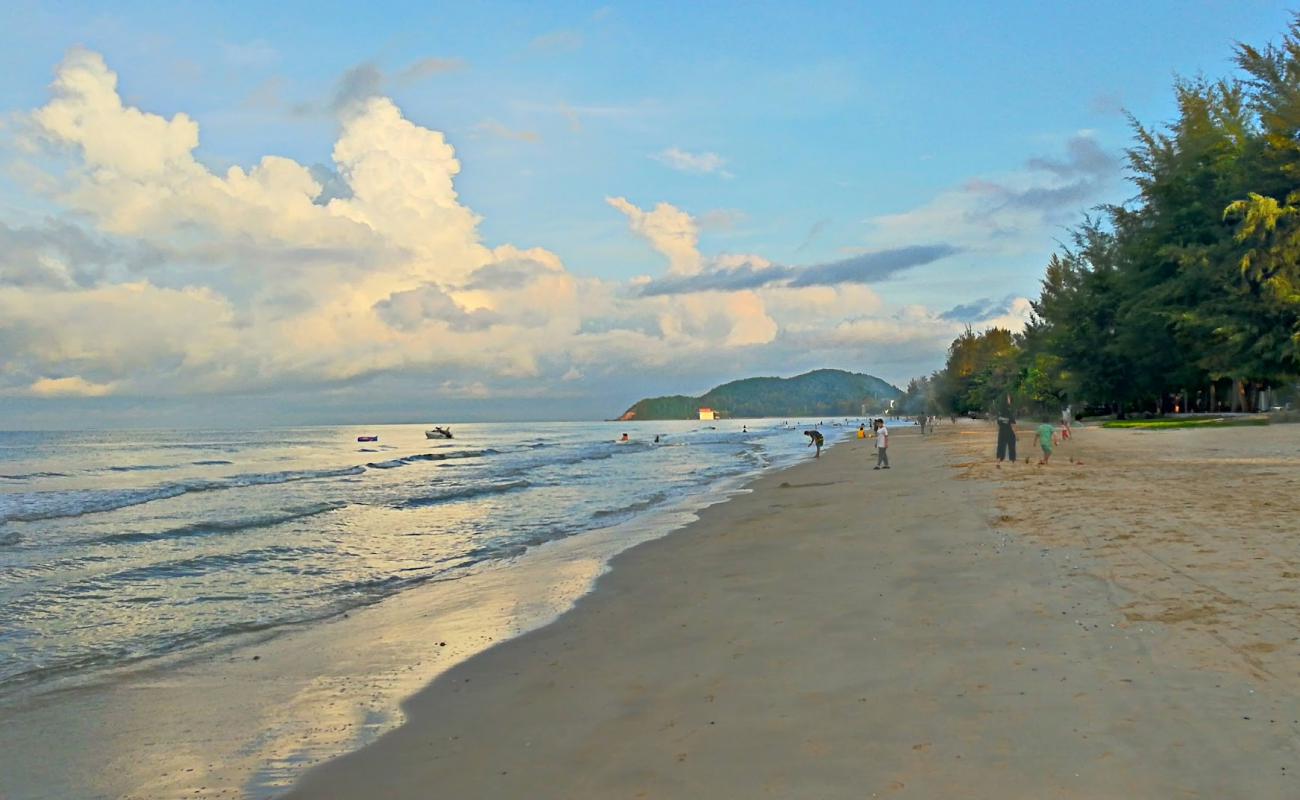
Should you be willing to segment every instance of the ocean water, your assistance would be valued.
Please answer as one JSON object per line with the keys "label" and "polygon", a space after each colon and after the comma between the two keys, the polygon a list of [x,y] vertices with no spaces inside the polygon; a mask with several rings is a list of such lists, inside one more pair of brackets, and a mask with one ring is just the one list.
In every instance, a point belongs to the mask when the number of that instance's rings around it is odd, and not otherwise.
{"label": "ocean water", "polygon": [[[614,525],[809,455],[804,421],[748,420],[719,422],[466,424],[453,426],[454,440],[426,440],[421,426],[319,427],[249,431],[0,432],[0,693],[47,686],[234,636],[329,617],[426,582],[455,580],[487,562],[505,562],[542,543]],[[826,421],[828,445],[857,423]],[[378,443],[357,443],[359,435],[378,435]],[[632,442],[615,441],[626,430]]]}

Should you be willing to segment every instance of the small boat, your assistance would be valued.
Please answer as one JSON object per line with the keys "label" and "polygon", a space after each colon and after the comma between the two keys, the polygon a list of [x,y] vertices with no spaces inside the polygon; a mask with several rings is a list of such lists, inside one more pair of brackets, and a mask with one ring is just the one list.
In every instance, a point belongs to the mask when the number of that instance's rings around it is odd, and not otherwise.
{"label": "small boat", "polygon": [[377,442],[380,438],[376,435],[372,435],[370,436],[358,436],[356,440],[358,442]]}
{"label": "small boat", "polygon": [[454,438],[450,428],[439,427],[435,426],[433,429],[424,431],[427,439],[450,439]]}

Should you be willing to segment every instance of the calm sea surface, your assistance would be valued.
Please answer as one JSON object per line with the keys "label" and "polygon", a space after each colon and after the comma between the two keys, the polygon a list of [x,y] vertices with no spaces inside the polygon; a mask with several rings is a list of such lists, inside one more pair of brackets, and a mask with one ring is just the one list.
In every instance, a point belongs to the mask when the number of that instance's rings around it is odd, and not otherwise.
{"label": "calm sea surface", "polygon": [[[171,653],[237,634],[324,618],[428,581],[454,580],[476,564],[515,557],[534,545],[609,526],[710,490],[721,482],[809,456],[800,420],[726,422],[469,424],[453,426],[455,440],[426,440],[421,426],[319,427],[254,431],[0,432],[0,693]],[[836,428],[825,421],[828,443],[857,424]],[[376,443],[357,443],[358,435],[378,435]],[[632,442],[614,442],[626,430]]]}

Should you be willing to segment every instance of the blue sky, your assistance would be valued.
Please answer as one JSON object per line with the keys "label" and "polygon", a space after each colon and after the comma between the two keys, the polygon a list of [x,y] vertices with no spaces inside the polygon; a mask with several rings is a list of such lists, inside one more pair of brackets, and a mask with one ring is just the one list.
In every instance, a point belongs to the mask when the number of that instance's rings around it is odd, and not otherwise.
{"label": "blue sky", "polygon": [[[575,281],[603,281],[611,298],[635,294],[638,276],[663,277],[666,247],[609,201],[616,197],[645,212],[664,202],[691,218],[704,273],[730,268],[724,258],[796,267],[836,262],[868,251],[947,245],[957,254],[862,283],[871,293],[836,299],[759,296],[775,327],[768,333],[737,334],[746,310],[736,310],[731,325],[699,322],[699,336],[736,344],[738,356],[711,370],[709,360],[623,354],[608,364],[564,342],[531,354],[534,370],[494,366],[471,382],[458,366],[405,360],[393,370],[319,379],[333,388],[398,381],[420,368],[451,375],[444,398],[451,408],[471,409],[456,389],[467,381],[504,416],[539,407],[536,386],[552,386],[584,415],[619,412],[641,392],[700,391],[742,369],[784,374],[824,365],[792,361],[790,354],[812,352],[900,383],[941,363],[945,331],[917,339],[885,332],[978,300],[1033,296],[1045,257],[1088,207],[1129,197],[1120,158],[1131,136],[1122,109],[1151,125],[1171,117],[1174,76],[1230,75],[1233,43],[1275,40],[1291,18],[1284,4],[1259,2],[948,3],[676,4],[377,3],[363,9],[342,4],[30,3],[8,2],[0,32],[7,68],[0,76],[0,221],[16,231],[66,221],[118,246],[174,246],[183,229],[112,227],[104,210],[76,204],[31,176],[34,171],[66,178],[88,164],[44,168],[55,156],[21,145],[26,116],[50,102],[54,73],[72,47],[94,52],[117,77],[121,103],[167,119],[184,112],[200,129],[194,160],[217,176],[233,165],[250,170],[269,154],[330,172],[348,98],[389,97],[407,121],[444,135],[459,162],[456,201],[478,218],[472,237],[489,247],[545,248]],[[161,402],[174,394],[112,362],[37,362],[33,356],[3,364],[11,406],[41,425],[95,406],[70,387],[93,384],[104,408]],[[460,310],[499,310],[504,299],[455,294],[450,276],[428,272],[418,283],[441,286]],[[263,379],[213,386],[243,398],[274,398],[312,381],[299,375],[291,389]],[[835,329],[819,350],[783,337],[808,329],[816,315]],[[686,348],[667,326],[637,348]],[[181,288],[192,284],[164,267],[146,277],[153,285]],[[501,321],[502,337],[526,335],[527,323]],[[67,381],[58,392],[23,391],[41,380]],[[226,225],[212,241],[250,238]],[[183,356],[160,354],[159,378]],[[462,346],[450,338],[428,340],[435,349]],[[182,392],[169,407],[196,401]],[[870,319],[853,316],[854,297]],[[713,305],[749,300],[717,296]]]}

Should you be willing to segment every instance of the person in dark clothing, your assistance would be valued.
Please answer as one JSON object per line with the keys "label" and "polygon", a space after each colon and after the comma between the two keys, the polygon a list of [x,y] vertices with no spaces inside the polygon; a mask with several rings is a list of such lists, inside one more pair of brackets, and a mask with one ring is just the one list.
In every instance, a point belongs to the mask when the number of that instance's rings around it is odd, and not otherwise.
{"label": "person in dark clothing", "polygon": [[1012,462],[1016,462],[1016,446],[1015,421],[1010,403],[1009,402],[997,419],[998,436],[997,441],[997,461],[1001,462],[1008,459]]}

